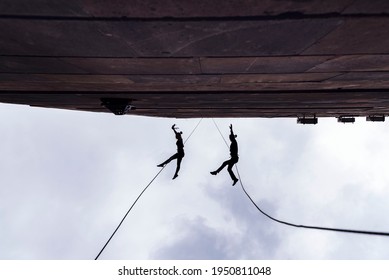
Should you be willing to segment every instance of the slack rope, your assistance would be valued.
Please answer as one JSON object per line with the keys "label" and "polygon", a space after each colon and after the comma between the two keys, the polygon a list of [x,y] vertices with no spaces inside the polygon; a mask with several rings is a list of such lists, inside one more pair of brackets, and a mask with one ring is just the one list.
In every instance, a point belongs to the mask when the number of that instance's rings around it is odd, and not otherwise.
{"label": "slack rope", "polygon": [[[165,167],[165,166],[160,169],[160,170],[146,186],[139,195],[133,203],[120,222],[110,237],[102,248],[98,254],[95,258],[95,260],[97,260],[105,249],[111,240],[119,229],[122,224],[137,202],[143,194],[154,181],[159,175],[163,170]],[[186,143],[198,127],[202,120],[201,118],[199,121],[188,137],[185,141],[184,143]]]}
{"label": "slack rope", "polygon": [[[299,228],[312,229],[330,231],[350,233],[370,235],[387,236],[389,236],[389,232],[382,232],[372,231],[360,230],[346,229],[327,227],[312,226],[302,225],[292,223],[277,219],[268,214],[259,207],[254,201],[246,190],[242,182],[242,181],[238,168],[237,164],[235,164],[236,169],[239,179],[240,184],[242,189],[251,202],[256,208],[259,212],[268,218],[278,223],[293,227]],[[228,145],[226,141],[217,124],[214,119],[212,119],[223,140],[227,146],[228,148]]]}

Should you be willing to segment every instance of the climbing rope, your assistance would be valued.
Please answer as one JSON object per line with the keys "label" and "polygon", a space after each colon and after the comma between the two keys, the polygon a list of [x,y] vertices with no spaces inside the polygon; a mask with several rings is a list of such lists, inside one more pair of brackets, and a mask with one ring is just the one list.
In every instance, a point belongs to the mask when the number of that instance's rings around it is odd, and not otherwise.
{"label": "climbing rope", "polygon": [[[143,194],[154,181],[159,175],[163,170],[165,167],[165,166],[160,169],[160,170],[146,186],[139,195],[133,203],[120,222],[110,237],[102,248],[98,254],[95,258],[96,261],[105,249],[122,224],[126,218],[129,213],[130,213],[132,209]],[[199,121],[186,140],[185,140],[184,144],[186,143],[198,127],[202,120],[201,118]]]}
{"label": "climbing rope", "polygon": [[[350,233],[363,234],[372,235],[389,236],[389,232],[381,232],[371,231],[359,230],[345,229],[326,227],[300,225],[284,221],[277,219],[268,214],[259,207],[254,201],[246,190],[243,184],[239,171],[237,164],[235,164],[236,169],[241,187],[244,192],[249,199],[259,212],[261,213],[268,218],[278,223],[293,227],[310,229],[323,230],[330,231],[343,232]],[[212,119],[217,129],[224,141],[228,148],[228,144],[214,119]]]}
{"label": "climbing rope", "polygon": [[195,131],[196,131],[202,120],[202,118],[201,118],[195,127],[184,142],[184,145],[186,143]]}
{"label": "climbing rope", "polygon": [[214,119],[212,117],[212,120],[218,131],[223,140],[227,147],[228,149],[229,147],[229,146],[220,129],[219,128],[219,127]]}

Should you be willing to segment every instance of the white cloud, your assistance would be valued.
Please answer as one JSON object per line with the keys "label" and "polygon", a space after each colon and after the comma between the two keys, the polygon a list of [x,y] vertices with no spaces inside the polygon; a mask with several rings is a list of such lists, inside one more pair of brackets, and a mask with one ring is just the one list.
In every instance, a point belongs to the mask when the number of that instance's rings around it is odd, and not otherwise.
{"label": "white cloud", "polygon": [[[137,196],[159,170],[157,165],[175,152],[175,139],[170,127],[175,122],[183,131],[185,140],[199,120],[182,120],[111,115],[32,108],[21,106],[1,105],[0,112],[3,120],[2,129],[0,195],[3,199],[0,205],[0,259],[93,259],[107,240]],[[354,259],[389,258],[386,249],[387,238],[297,229],[278,224],[260,214],[238,186],[233,187],[226,169],[215,177],[208,173],[229,157],[229,152],[211,120],[204,119],[187,143],[180,175],[175,181],[171,180],[175,169],[175,162],[170,163],[140,199],[100,258],[111,259],[184,258],[255,259]],[[320,120],[317,126],[297,125],[293,119],[218,119],[218,124],[228,142],[229,124],[233,123],[239,146],[239,170],[246,189],[263,210],[277,218],[300,224],[383,231],[389,231],[386,221],[389,176],[385,164],[389,154],[386,140],[389,136],[387,124],[367,123],[361,118],[353,125],[338,124],[335,119]]]}

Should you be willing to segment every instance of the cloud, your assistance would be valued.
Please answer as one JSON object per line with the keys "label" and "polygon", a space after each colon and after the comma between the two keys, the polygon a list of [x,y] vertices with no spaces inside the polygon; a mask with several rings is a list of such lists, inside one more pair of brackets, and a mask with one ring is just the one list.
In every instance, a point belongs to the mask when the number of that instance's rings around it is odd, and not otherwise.
{"label": "cloud", "polygon": [[[175,139],[170,127],[176,122],[187,138],[198,121],[135,117],[119,117],[108,114],[98,114],[2,105],[0,114],[6,121],[2,125],[0,196],[2,200],[0,207],[0,259],[93,259],[116,227],[136,197],[159,170],[156,165],[176,151]],[[226,170],[214,177],[208,173],[229,157],[229,152],[211,120],[205,119],[187,142],[180,175],[175,181],[171,180],[175,167],[175,161],[168,165],[139,201],[103,254],[102,259],[356,259],[389,259],[386,238],[295,229],[275,223],[259,213],[240,189],[239,183],[234,188]],[[228,135],[228,125],[232,122],[238,138],[240,159],[238,165],[244,186],[258,205],[266,212],[279,219],[301,224],[385,231],[389,231],[386,223],[389,176],[385,169],[389,151],[386,144],[389,134],[386,124],[372,124],[359,120],[352,126],[342,125],[331,119],[321,120],[317,126],[298,126],[293,119],[223,119],[217,121],[224,136]]]}
{"label": "cloud", "polygon": [[188,220],[184,219],[180,221],[176,222],[174,232],[179,236],[170,244],[166,244],[157,250],[152,256],[152,258],[161,259],[188,259],[192,260],[201,259],[226,259],[227,247],[229,243],[227,236],[213,228],[206,225],[203,218],[198,218],[194,220]]}

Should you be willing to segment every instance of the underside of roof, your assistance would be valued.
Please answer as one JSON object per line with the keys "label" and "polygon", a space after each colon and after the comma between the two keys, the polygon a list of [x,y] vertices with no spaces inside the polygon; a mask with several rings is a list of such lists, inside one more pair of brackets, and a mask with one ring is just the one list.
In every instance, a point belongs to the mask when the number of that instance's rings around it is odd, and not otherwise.
{"label": "underside of roof", "polygon": [[389,115],[389,1],[337,0],[322,1],[262,0],[209,1],[169,0],[163,1],[141,0],[126,1],[58,0],[2,0],[0,4],[0,102],[53,108],[161,117],[187,118],[204,117],[289,117],[315,116],[323,117]]}

